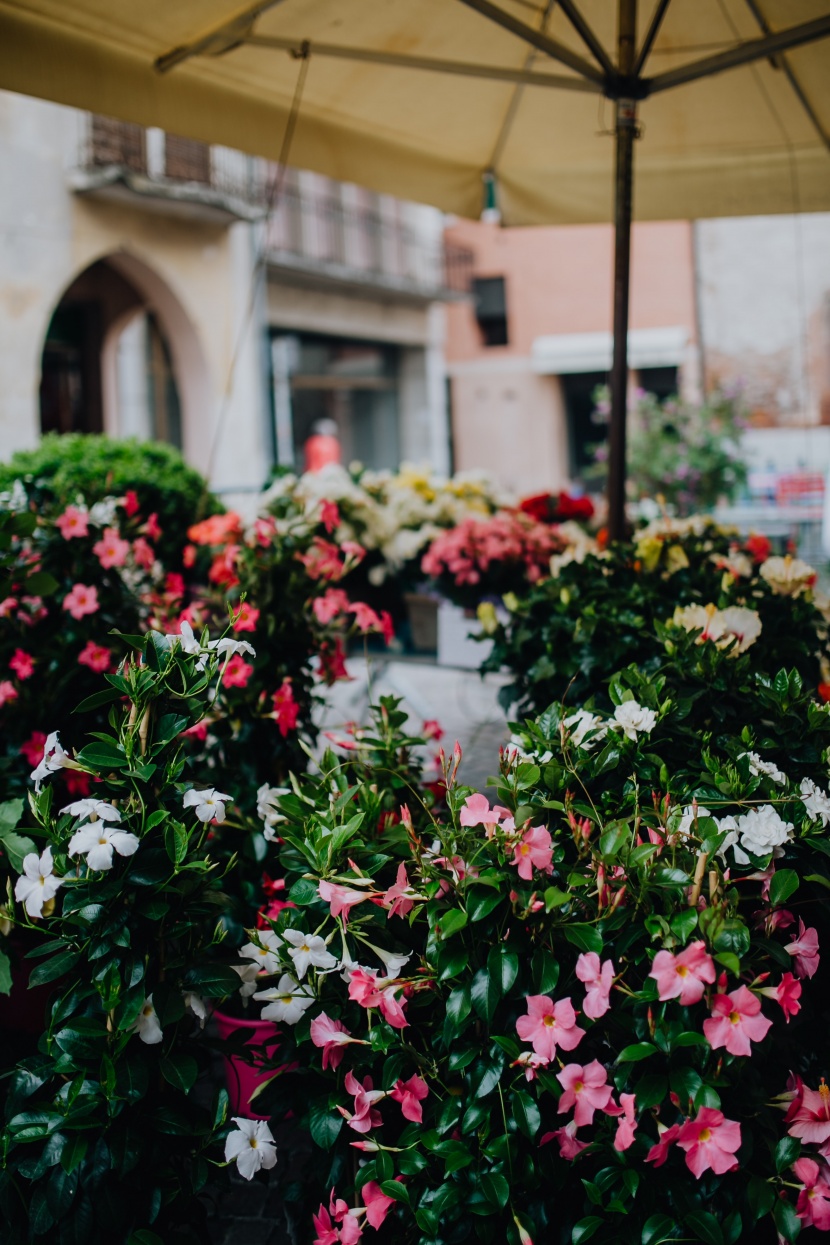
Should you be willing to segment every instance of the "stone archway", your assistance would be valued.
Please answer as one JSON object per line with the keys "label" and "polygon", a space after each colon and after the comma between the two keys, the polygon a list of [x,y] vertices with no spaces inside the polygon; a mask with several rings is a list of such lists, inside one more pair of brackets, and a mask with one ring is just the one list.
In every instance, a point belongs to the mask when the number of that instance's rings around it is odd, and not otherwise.
{"label": "stone archway", "polygon": [[205,358],[195,327],[178,297],[155,270],[130,252],[113,252],[93,262],[66,287],[50,318],[41,361],[40,406],[41,431],[101,432],[164,440],[179,446],[189,458],[200,459],[198,429],[210,407],[210,390]]}

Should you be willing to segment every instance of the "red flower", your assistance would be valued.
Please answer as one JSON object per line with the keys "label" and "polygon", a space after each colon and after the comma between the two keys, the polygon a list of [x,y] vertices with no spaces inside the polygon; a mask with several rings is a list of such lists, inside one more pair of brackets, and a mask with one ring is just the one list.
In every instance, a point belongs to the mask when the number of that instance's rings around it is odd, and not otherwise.
{"label": "red flower", "polygon": [[260,610],[250,605],[247,601],[239,602],[238,609],[238,615],[233,624],[233,630],[237,632],[255,632],[260,614]]}
{"label": "red flower", "polygon": [[158,516],[156,512],[152,512],[149,516],[142,530],[149,540],[156,541],[162,536],[162,530],[158,521]]}
{"label": "red flower", "polygon": [[219,545],[238,540],[242,534],[242,524],[240,516],[235,512],[231,511],[223,515],[215,515],[192,526],[188,529],[187,534],[190,541],[197,545]]}
{"label": "red flower", "polygon": [[9,662],[9,667],[22,682],[31,677],[34,672],[35,661],[33,657],[18,647]]}
{"label": "red flower", "polygon": [[32,768],[36,767],[40,763],[43,758],[47,736],[45,732],[35,730],[32,734],[20,747],[20,752]]}
{"label": "red flower", "polygon": [[286,676],[281,686],[273,695],[273,714],[281,734],[285,739],[290,731],[296,729],[299,716],[300,708],[294,698],[291,679]]}
{"label": "red flower", "polygon": [[331,534],[339,524],[340,520],[339,510],[335,502],[325,499],[320,502],[321,510],[321,521],[327,533]]}
{"label": "red flower", "polygon": [[127,517],[131,517],[139,511],[140,507],[138,496],[134,490],[128,490],[123,501],[124,507]]}
{"label": "red flower", "polygon": [[240,655],[234,654],[228,661],[224,671],[223,679],[227,687],[246,687],[254,670],[253,665],[245,662]]}
{"label": "red flower", "polygon": [[111,668],[112,654],[109,649],[90,640],[78,656],[78,662],[98,673],[105,673]]}
{"label": "red flower", "polygon": [[398,1079],[394,1087],[389,1093],[389,1097],[400,1103],[403,1117],[412,1122],[422,1123],[423,1117],[421,1103],[428,1095],[429,1091],[426,1082],[417,1075],[413,1075],[407,1082]]}
{"label": "red flower", "polygon": [[756,563],[762,563],[768,559],[770,555],[772,547],[771,542],[768,537],[760,534],[753,534],[745,541],[745,548]]}

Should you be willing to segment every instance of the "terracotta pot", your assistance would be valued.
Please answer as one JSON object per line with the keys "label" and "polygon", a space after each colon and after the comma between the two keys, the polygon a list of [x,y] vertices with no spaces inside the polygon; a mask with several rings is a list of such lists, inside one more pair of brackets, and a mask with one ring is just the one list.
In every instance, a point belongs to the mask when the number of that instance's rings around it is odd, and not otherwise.
{"label": "terracotta pot", "polygon": [[230,1114],[250,1119],[270,1119],[268,1115],[258,1114],[251,1104],[251,1097],[258,1086],[272,1077],[274,1073],[297,1065],[283,1065],[279,1068],[269,1067],[264,1071],[261,1066],[262,1059],[270,1061],[281,1042],[281,1035],[272,1022],[259,1019],[241,1019],[215,1010],[213,1017],[220,1038],[224,1040],[239,1032],[248,1034],[245,1044],[257,1052],[258,1058],[254,1063],[246,1062],[241,1056],[232,1054],[223,1055],[229,1099]]}

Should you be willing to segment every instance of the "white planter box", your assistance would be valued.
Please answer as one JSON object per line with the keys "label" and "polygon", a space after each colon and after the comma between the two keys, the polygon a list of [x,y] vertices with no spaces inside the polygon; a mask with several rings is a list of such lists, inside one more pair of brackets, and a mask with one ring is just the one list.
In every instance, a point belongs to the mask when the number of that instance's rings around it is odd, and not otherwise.
{"label": "white planter box", "polygon": [[467,669],[477,669],[490,653],[494,644],[490,640],[478,642],[470,638],[471,634],[481,634],[481,624],[474,614],[470,615],[460,608],[447,601],[442,601],[438,608],[438,626],[437,661],[439,665]]}

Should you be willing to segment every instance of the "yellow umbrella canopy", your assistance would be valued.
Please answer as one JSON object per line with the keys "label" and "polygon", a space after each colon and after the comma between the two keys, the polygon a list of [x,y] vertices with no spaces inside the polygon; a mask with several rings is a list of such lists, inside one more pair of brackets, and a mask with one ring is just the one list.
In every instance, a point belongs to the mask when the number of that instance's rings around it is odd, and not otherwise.
{"label": "yellow umbrella canopy", "polygon": [[644,220],[830,209],[830,0],[445,0],[264,0],[241,7],[219,0],[0,0],[0,86],[277,159],[291,127],[290,163],[469,216],[481,211],[483,183],[498,187],[498,205],[506,224],[616,221],[616,238],[609,500],[611,534],[622,534],[624,500],[626,351],[633,152],[637,142],[636,216]]}
{"label": "yellow umbrella canopy", "polygon": [[[604,93],[606,73],[567,10],[580,14],[608,62],[617,61],[617,5],[609,0],[582,0],[568,5],[541,0],[498,0],[498,5],[450,0],[274,0],[244,7],[219,0],[0,0],[0,86],[276,159],[298,77],[297,53],[307,40],[310,58],[291,155],[293,163],[471,217],[481,211],[483,171],[496,169],[503,220],[510,224],[585,222],[612,219],[615,108]],[[636,216],[651,219],[830,209],[830,42],[814,39],[775,56],[650,94],[639,110],[645,138],[637,147]],[[775,32],[817,24],[830,32],[830,0],[639,0],[637,47],[642,47],[655,14],[663,16],[642,71],[655,80]],[[188,52],[159,73],[155,61],[177,47]]]}

